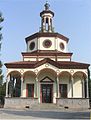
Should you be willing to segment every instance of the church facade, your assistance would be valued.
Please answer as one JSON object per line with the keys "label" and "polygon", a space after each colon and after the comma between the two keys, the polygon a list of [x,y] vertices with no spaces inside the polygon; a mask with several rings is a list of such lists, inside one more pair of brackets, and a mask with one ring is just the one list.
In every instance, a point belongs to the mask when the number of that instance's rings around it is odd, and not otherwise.
{"label": "church facade", "polygon": [[59,33],[55,32],[54,33],[53,22],[54,13],[49,9],[49,5],[47,2],[45,5],[45,9],[40,13],[41,21],[41,26],[40,31],[36,33],[25,38],[26,42],[27,50],[26,52],[22,52],[22,60],[17,62],[5,63],[6,69],[7,67],[6,89],[5,107],[15,107],[24,106],[22,107],[28,106],[26,105],[31,106],[32,104],[49,103],[57,104],[62,106],[75,107],[89,107],[88,80],[88,74],[89,64],[72,61],[72,55],[73,53],[68,52],[68,45],[69,39],[65,36]]}

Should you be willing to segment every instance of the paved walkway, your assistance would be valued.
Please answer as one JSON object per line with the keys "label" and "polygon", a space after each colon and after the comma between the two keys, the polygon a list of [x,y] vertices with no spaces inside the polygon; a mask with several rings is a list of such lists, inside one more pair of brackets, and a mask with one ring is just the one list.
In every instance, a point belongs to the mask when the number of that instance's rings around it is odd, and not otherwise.
{"label": "paved walkway", "polygon": [[0,120],[5,119],[25,119],[23,120],[28,119],[40,119],[38,120],[42,119],[42,120],[44,119],[48,120],[52,119],[61,120],[59,119],[63,120],[72,119],[70,120],[74,119],[72,120],[77,119],[77,120],[81,119],[79,120],[83,119],[82,120],[84,119],[88,120],[86,119],[90,119],[90,112],[91,110],[87,109],[88,110],[82,109],[67,109],[60,107],[57,106],[52,104],[43,104],[41,105],[42,104],[38,105],[36,107],[36,105],[30,108],[20,109],[6,109],[4,108],[0,109]]}
{"label": "paved walkway", "polygon": [[25,119],[23,120],[28,119],[43,119],[41,120],[45,119],[49,119],[47,120],[52,119],[58,119],[56,120],[63,119],[61,120],[66,119],[74,119],[72,120],[77,119],[77,120],[81,119],[79,120],[83,119],[81,120],[85,119],[88,120],[86,119],[90,119],[90,112],[84,112],[86,111],[82,112],[74,112],[70,111],[72,112],[68,111],[53,111],[55,110],[51,111],[47,110],[45,111],[41,110],[43,111],[32,110],[28,109],[29,110],[21,110],[7,109],[1,109],[0,112],[0,120],[3,119]]}

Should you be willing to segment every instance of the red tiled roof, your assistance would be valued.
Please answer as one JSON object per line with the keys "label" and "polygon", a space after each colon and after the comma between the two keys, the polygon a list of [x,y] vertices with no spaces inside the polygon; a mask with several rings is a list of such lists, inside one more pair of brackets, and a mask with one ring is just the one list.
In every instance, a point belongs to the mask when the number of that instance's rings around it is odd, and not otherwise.
{"label": "red tiled roof", "polygon": [[89,64],[82,63],[70,61],[57,61],[59,62],[55,61],[54,61],[49,58],[46,58],[42,60],[37,62],[35,61],[21,61],[9,63],[5,63],[5,66],[8,68],[30,68],[30,69],[38,67],[46,63],[48,63],[60,69],[62,68],[63,69],[86,69],[91,65]]}
{"label": "red tiled roof", "polygon": [[31,40],[35,38],[42,37],[57,37],[67,42],[69,41],[69,39],[63,35],[58,33],[50,33],[46,32],[48,33],[38,32],[25,38],[26,42],[26,43]]}
{"label": "red tiled roof", "polygon": [[22,52],[22,55],[25,56],[38,56],[36,55],[41,56],[48,56],[46,55],[51,56],[72,56],[73,53],[65,53],[55,50],[36,50],[38,51],[30,52]]}

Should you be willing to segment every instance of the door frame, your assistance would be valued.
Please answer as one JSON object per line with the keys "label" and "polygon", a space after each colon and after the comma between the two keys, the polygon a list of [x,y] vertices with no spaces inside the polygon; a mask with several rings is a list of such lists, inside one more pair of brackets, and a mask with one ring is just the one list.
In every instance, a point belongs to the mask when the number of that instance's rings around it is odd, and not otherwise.
{"label": "door frame", "polygon": [[[41,83],[40,86],[41,84],[40,89],[40,99],[41,103],[43,103],[42,100],[43,99],[42,96],[42,85],[50,85],[51,89],[51,103],[53,103],[53,83],[48,84],[50,83]],[[45,101],[45,103],[46,103],[46,102]]]}

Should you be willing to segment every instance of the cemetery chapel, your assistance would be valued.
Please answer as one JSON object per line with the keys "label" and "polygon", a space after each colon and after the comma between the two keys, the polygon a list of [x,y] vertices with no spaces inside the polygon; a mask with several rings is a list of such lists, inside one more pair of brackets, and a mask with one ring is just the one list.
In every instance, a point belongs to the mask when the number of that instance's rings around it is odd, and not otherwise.
{"label": "cemetery chapel", "polygon": [[[40,104],[45,103],[60,104],[61,105],[68,104],[68,106],[74,104],[78,104],[79,107],[79,99],[80,101],[80,106],[82,105],[83,106],[84,104],[88,106],[88,100],[89,96],[88,87],[88,70],[90,65],[86,63],[77,62],[72,60],[72,57],[73,53],[68,51],[68,45],[69,39],[65,36],[59,33],[54,31],[53,22],[54,12],[50,10],[50,6],[47,2],[44,6],[44,10],[40,13],[41,22],[41,26],[39,32],[33,34],[25,38],[26,44],[26,52],[22,52],[22,60],[20,61],[5,63],[6,69],[7,67],[6,80],[6,90],[5,105],[8,106],[10,102],[10,104],[17,104],[16,106],[19,106],[21,104],[26,106],[27,104],[30,105],[30,100],[32,105],[36,103]],[[22,101],[18,104],[18,102],[12,102],[14,99],[18,101]],[[26,102],[24,104],[24,101],[28,101]],[[69,103],[71,102],[72,104]]]}

